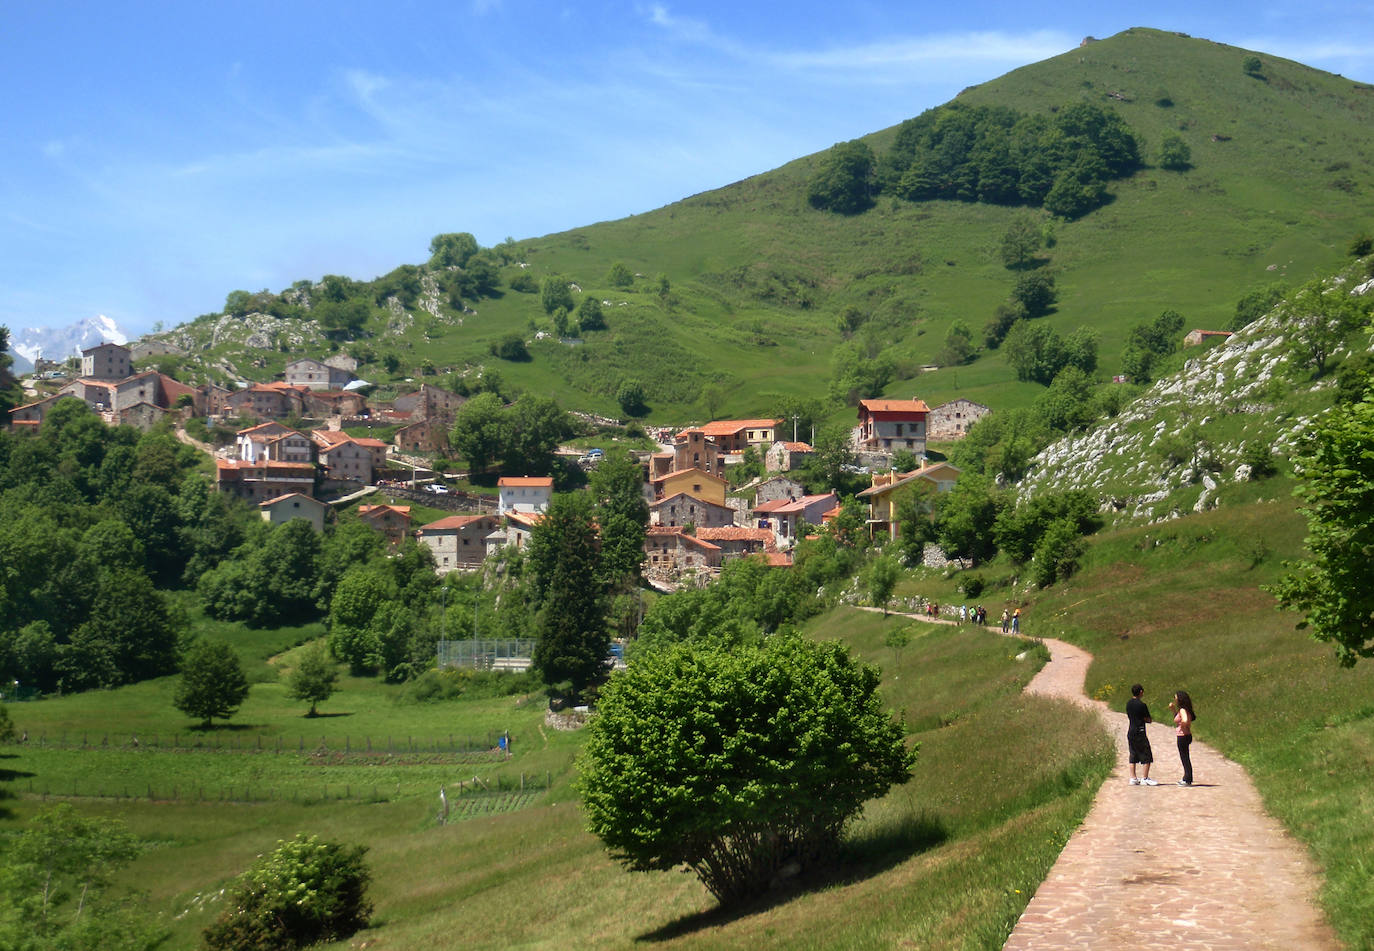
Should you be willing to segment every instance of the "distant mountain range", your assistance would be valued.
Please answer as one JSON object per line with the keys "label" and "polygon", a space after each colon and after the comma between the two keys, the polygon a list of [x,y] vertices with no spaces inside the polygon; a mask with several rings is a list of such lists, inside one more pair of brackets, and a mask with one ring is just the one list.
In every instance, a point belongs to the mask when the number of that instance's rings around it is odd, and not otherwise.
{"label": "distant mountain range", "polygon": [[115,321],[102,314],[58,328],[25,328],[11,334],[9,352],[14,359],[13,372],[18,375],[32,371],[36,360],[40,358],[57,361],[62,361],[71,356],[79,356],[84,349],[106,342],[124,344],[128,342],[128,337]]}

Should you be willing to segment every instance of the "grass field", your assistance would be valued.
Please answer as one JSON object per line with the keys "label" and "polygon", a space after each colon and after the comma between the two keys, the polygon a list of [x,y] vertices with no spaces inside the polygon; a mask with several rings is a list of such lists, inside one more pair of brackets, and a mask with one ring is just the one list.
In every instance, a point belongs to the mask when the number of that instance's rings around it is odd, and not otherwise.
{"label": "grass field", "polygon": [[[172,934],[168,947],[193,947],[198,930],[216,913],[219,886],[275,841],[303,829],[369,845],[376,878],[377,926],[366,936],[375,948],[415,948],[458,933],[473,947],[626,947],[646,939],[682,947],[888,947],[902,936],[932,947],[997,947],[1085,808],[1108,763],[1106,745],[1085,715],[1019,693],[1038,664],[1034,654],[1017,660],[1018,644],[982,634],[841,609],[812,623],[814,635],[840,638],[887,673],[883,696],[903,713],[921,753],[912,782],[871,805],[851,833],[843,866],[742,912],[722,914],[696,879],[673,873],[640,875],[620,870],[586,832],[568,785],[579,734],[541,729],[542,699],[521,697],[426,704],[404,703],[398,688],[353,678],[322,709],[347,716],[310,719],[283,698],[280,684],[257,681],[232,730],[214,731],[241,744],[237,750],[174,752],[145,745],[55,749],[35,744],[6,752],[5,769],[15,793],[7,830],[44,804],[28,787],[82,786],[81,810],[121,817],[154,848],[137,862],[135,878]],[[32,738],[62,730],[123,734],[183,722],[170,708],[171,679],[108,692],[21,705],[15,717]],[[432,754],[379,757],[321,756],[309,749],[323,735],[331,749],[349,735],[438,734],[509,728],[513,756],[484,763]],[[506,786],[492,797],[455,798],[449,826],[436,824],[438,785],[477,777]],[[228,787],[229,796],[198,801],[150,800],[136,789],[148,784]],[[889,628],[911,624],[914,637],[899,655],[883,643]],[[244,803],[233,787],[273,787],[273,801]],[[552,789],[518,791],[519,775],[552,779]],[[129,786],[137,798],[109,798],[121,786]],[[306,752],[289,749],[292,739],[307,742]],[[288,748],[275,753],[273,737],[283,738]],[[333,794],[326,798],[316,790],[327,781]]]}

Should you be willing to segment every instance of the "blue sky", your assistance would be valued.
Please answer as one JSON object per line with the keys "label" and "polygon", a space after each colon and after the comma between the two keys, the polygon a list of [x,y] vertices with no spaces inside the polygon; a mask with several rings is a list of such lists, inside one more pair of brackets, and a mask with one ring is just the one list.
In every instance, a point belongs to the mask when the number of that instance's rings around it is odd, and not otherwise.
{"label": "blue sky", "polygon": [[50,2],[7,5],[0,30],[0,142],[0,325],[59,326],[103,312],[134,333],[220,309],[229,290],[273,289],[334,272],[365,280],[425,257],[432,234],[470,230],[484,246],[646,211],[900,121],[949,99],[964,87],[1135,25],[1169,29],[1289,58],[1363,81],[1374,81],[1374,2],[1284,4],[1154,3],[1147,14],[1132,6],[1070,1],[1054,4],[893,2],[685,3],[603,0],[570,4],[501,0],[366,3],[345,1]]}

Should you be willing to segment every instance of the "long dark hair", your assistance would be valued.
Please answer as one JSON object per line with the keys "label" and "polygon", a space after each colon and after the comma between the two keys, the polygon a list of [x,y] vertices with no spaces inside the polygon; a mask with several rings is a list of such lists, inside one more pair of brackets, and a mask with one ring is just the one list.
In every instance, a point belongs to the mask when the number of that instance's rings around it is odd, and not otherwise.
{"label": "long dark hair", "polygon": [[1181,690],[1176,692],[1175,696],[1177,705],[1181,709],[1187,710],[1188,716],[1189,723],[1196,721],[1197,717],[1194,711],[1193,704],[1189,695],[1186,691]]}

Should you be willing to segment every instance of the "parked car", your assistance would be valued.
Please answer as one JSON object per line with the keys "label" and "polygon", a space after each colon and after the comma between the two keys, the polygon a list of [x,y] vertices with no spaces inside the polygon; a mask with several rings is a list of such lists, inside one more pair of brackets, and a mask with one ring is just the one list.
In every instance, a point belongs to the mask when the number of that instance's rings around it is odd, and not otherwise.
{"label": "parked car", "polygon": [[435,494],[449,494],[449,488],[445,485],[437,483],[430,483],[425,486],[425,491]]}

